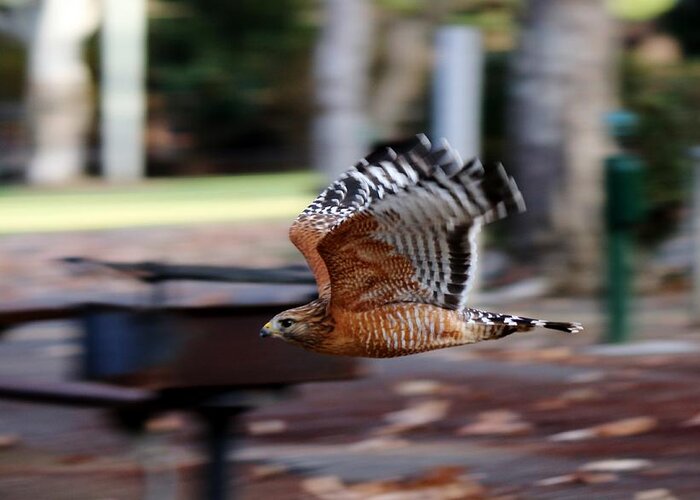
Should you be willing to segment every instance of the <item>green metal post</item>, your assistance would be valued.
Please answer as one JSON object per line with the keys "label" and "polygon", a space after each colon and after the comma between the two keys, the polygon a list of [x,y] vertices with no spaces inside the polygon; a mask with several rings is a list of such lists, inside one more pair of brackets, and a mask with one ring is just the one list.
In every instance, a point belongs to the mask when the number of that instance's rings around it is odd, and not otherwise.
{"label": "green metal post", "polygon": [[608,232],[607,246],[608,260],[608,325],[606,341],[612,343],[621,343],[629,340],[630,330],[629,314],[630,300],[630,276],[631,272],[629,259],[630,241],[629,231],[622,229],[613,229]]}
{"label": "green metal post", "polygon": [[630,336],[631,327],[629,318],[630,314],[633,246],[632,241],[632,230],[642,215],[641,188],[641,177],[642,165],[640,160],[631,154],[621,153],[608,158],[606,162],[606,183],[607,205],[606,215],[608,268],[608,325],[606,342],[619,343],[627,341]]}
{"label": "green metal post", "polygon": [[629,147],[637,129],[638,121],[636,115],[625,111],[618,111],[608,115],[607,119],[611,134],[617,141],[621,151],[607,158],[605,163],[606,219],[608,275],[607,297],[608,323],[605,341],[613,343],[622,343],[629,339],[631,330],[630,317],[633,265],[633,251],[632,232],[635,225],[641,220],[644,209],[642,198],[642,177],[643,165],[640,159],[629,152]]}

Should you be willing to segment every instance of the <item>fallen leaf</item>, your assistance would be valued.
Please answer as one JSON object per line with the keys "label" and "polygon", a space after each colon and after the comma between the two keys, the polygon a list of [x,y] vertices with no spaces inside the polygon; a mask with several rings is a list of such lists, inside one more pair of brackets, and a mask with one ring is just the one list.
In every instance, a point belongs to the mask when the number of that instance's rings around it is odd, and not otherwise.
{"label": "fallen leaf", "polygon": [[569,402],[563,399],[557,398],[548,398],[550,399],[545,399],[535,402],[532,406],[532,410],[543,411],[550,411],[563,409],[569,407]]}
{"label": "fallen leaf", "polygon": [[594,428],[586,428],[575,430],[562,432],[551,436],[549,436],[548,440],[555,442],[577,441],[581,440],[590,439],[596,437],[596,434]]}
{"label": "fallen leaf", "polygon": [[423,379],[421,380],[411,380],[399,383],[394,388],[395,392],[404,396],[418,396],[439,394],[445,392],[445,385],[435,380]]}
{"label": "fallen leaf", "polygon": [[578,481],[583,484],[599,484],[617,481],[619,478],[616,474],[604,472],[592,472],[580,471],[575,475],[577,475]]}
{"label": "fallen leaf", "polygon": [[451,467],[447,466],[434,469],[418,477],[406,479],[379,481],[372,481],[349,485],[344,484],[337,476],[326,476],[307,479],[301,482],[301,486],[304,491],[316,498],[323,500],[474,500],[485,500],[487,496],[484,487],[466,475],[461,467]]}
{"label": "fallen leaf", "polygon": [[16,446],[21,443],[21,439],[18,435],[12,434],[7,434],[3,435],[0,435],[0,449],[12,448],[12,447]]}
{"label": "fallen leaf", "polygon": [[624,419],[600,425],[595,427],[597,434],[603,437],[609,437],[628,436],[640,434],[648,432],[658,426],[658,421],[655,417],[639,417]]}
{"label": "fallen leaf", "polygon": [[700,426],[700,413],[698,413],[688,420],[683,423],[682,425],[686,427],[696,426]]}
{"label": "fallen leaf", "polygon": [[428,471],[421,476],[404,481],[405,484],[412,487],[438,486],[452,483],[460,480],[460,478],[464,473],[464,468],[457,466],[441,466]]}
{"label": "fallen leaf", "polygon": [[654,489],[652,490],[647,490],[635,493],[634,500],[678,500],[669,490],[665,489]]}
{"label": "fallen leaf", "polygon": [[301,487],[305,492],[315,496],[318,498],[325,499],[335,498],[335,496],[346,492],[346,488],[341,479],[336,476],[320,476],[302,480],[300,484]]}
{"label": "fallen leaf", "polygon": [[413,404],[402,410],[386,414],[383,418],[390,424],[377,430],[381,434],[389,434],[402,432],[427,425],[431,423],[442,419],[446,414],[450,406],[450,402],[445,400],[431,400]]}
{"label": "fallen leaf", "polygon": [[249,422],[247,425],[248,434],[255,436],[274,434],[283,432],[287,429],[287,425],[285,421],[277,419],[273,419],[269,420],[265,420]]}
{"label": "fallen leaf", "polygon": [[573,354],[572,349],[567,347],[550,347],[550,348],[507,350],[509,351],[497,351],[489,353],[489,357],[494,357],[497,359],[504,359],[508,361],[519,363],[546,362],[556,362],[570,359]]}
{"label": "fallen leaf", "polygon": [[165,415],[156,417],[149,419],[146,423],[146,428],[147,432],[160,433],[174,432],[180,430],[184,427],[184,421],[181,415],[173,414],[167,414]]}
{"label": "fallen leaf", "polygon": [[284,473],[288,471],[288,469],[285,465],[279,464],[263,464],[252,467],[251,472],[252,477],[257,480],[265,479],[277,476]]}
{"label": "fallen leaf", "polygon": [[592,427],[558,433],[549,437],[548,439],[555,442],[566,441],[575,441],[599,437],[622,437],[636,435],[645,433],[657,427],[658,421],[656,418],[643,416],[619,420]]}
{"label": "fallen leaf", "polygon": [[554,398],[544,399],[533,404],[532,408],[536,410],[543,411],[555,410],[567,408],[574,402],[582,402],[602,399],[603,394],[595,389],[591,388],[580,388],[567,391]]}
{"label": "fallen leaf", "polygon": [[506,410],[497,410],[480,413],[477,417],[476,422],[462,427],[457,431],[457,435],[512,435],[525,434],[531,431],[533,426],[529,423],[523,420],[519,414]]}
{"label": "fallen leaf", "polygon": [[580,469],[585,471],[604,472],[622,472],[639,470],[650,467],[652,464],[649,460],[643,459],[611,459],[607,460],[597,461],[585,464]]}
{"label": "fallen leaf", "polygon": [[614,474],[605,472],[593,472],[579,471],[574,473],[544,479],[536,482],[535,486],[556,486],[564,484],[598,484],[612,482],[618,480],[618,476]]}
{"label": "fallen leaf", "polygon": [[451,499],[460,500],[484,500],[486,492],[485,488],[466,475],[461,467],[444,466],[431,470],[419,477],[392,481],[376,481],[350,486],[350,491],[360,494],[363,500],[447,500]]}
{"label": "fallen leaf", "polygon": [[568,474],[564,475],[556,476],[539,480],[535,482],[535,486],[545,486],[543,487],[552,486],[556,486],[564,484],[569,484],[575,482],[576,477],[575,474]]}
{"label": "fallen leaf", "polygon": [[570,358],[573,354],[572,349],[567,347],[554,347],[550,348],[540,349],[536,351],[538,358],[536,359],[543,361],[558,361]]}

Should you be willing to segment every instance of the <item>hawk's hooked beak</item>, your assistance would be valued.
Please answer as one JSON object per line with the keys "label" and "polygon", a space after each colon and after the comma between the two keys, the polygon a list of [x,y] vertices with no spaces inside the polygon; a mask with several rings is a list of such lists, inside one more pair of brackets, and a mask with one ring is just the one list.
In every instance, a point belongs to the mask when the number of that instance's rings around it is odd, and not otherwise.
{"label": "hawk's hooked beak", "polygon": [[260,332],[260,337],[262,338],[269,337],[273,335],[273,329],[272,324],[268,321],[263,327]]}

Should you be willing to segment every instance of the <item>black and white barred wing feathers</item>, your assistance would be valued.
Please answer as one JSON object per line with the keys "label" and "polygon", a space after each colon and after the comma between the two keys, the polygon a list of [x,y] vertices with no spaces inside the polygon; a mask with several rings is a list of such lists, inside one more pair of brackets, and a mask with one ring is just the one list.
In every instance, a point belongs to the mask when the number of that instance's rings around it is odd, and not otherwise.
{"label": "black and white barred wing feathers", "polygon": [[366,158],[327,189],[300,217],[306,227],[312,224],[318,238],[316,249],[331,287],[324,288],[335,306],[351,310],[368,310],[387,303],[412,302],[431,304],[450,309],[465,309],[476,260],[476,237],[482,224],[525,209],[523,200],[514,182],[499,165],[485,170],[476,159],[463,164],[457,154],[445,143],[431,152],[429,141],[422,136],[400,148],[388,149],[383,153]]}
{"label": "black and white barred wing feathers", "polygon": [[386,148],[370,155],[360,161],[319,194],[317,198],[296,218],[290,228],[290,239],[305,257],[316,279],[320,296],[330,296],[330,281],[327,268],[318,251],[319,242],[335,228],[355,214],[365,210],[378,200],[390,193],[394,193],[410,184],[417,182],[419,175],[413,166],[406,170],[397,168],[399,155],[409,151],[418,157],[426,156],[430,151],[430,143],[424,135],[420,135],[392,148]]}

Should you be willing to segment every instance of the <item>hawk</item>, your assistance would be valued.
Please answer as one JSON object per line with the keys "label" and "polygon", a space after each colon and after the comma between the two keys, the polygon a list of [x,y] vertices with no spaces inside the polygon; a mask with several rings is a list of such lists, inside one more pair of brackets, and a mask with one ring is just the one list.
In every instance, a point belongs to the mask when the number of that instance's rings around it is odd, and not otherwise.
{"label": "hawk", "polygon": [[290,239],[306,258],[318,285],[319,297],[308,304],[276,314],[261,330],[261,337],[274,337],[319,353],[376,358],[395,357],[498,338],[539,327],[573,333],[583,330],[579,323],[554,322],[483,311],[467,307],[467,297],[473,281],[476,259],[476,238],[482,225],[525,210],[523,199],[514,181],[500,164],[485,169],[476,158],[464,163],[445,141],[433,150],[426,136],[420,135],[403,143],[371,154],[342,175],[319,195],[294,221],[290,229]]}

